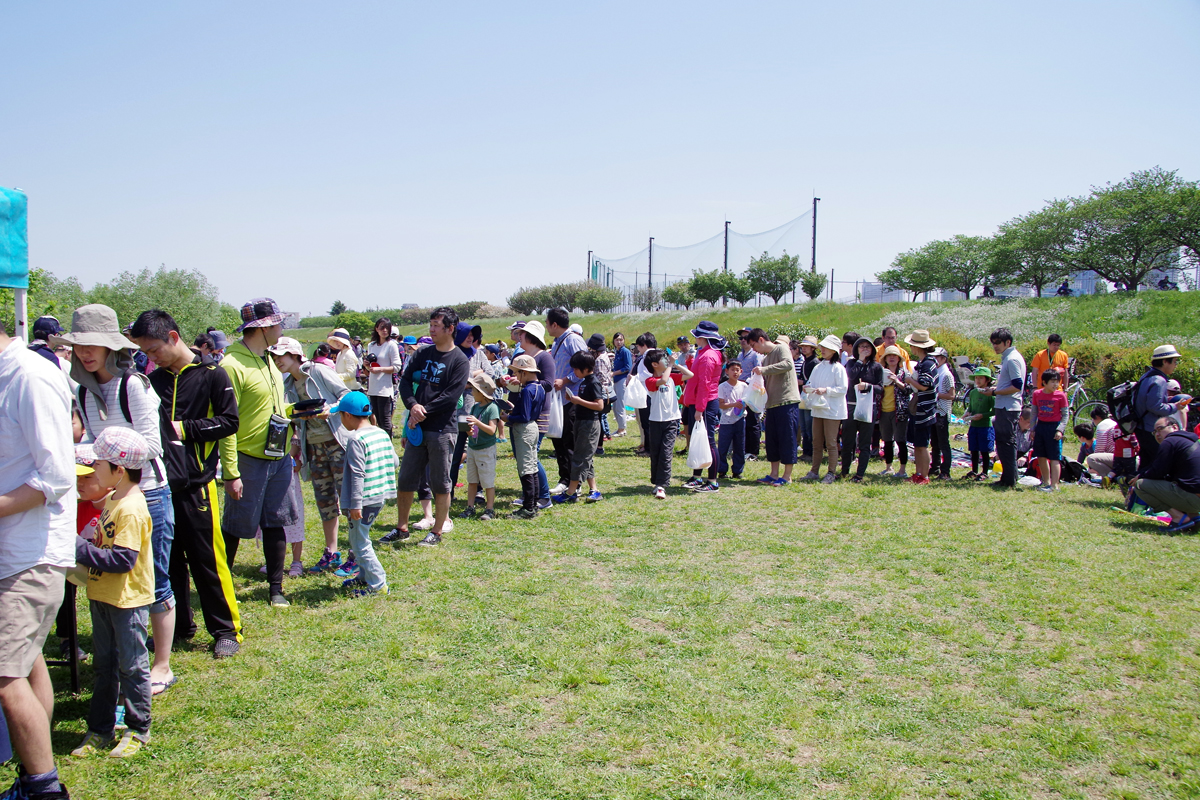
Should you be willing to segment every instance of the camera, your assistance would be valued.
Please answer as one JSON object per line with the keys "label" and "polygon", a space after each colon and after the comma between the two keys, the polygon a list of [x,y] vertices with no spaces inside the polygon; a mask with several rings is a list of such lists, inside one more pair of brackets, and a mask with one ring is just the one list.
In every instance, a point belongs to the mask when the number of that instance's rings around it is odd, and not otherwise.
{"label": "camera", "polygon": [[379,366],[380,364],[377,356],[373,354],[368,353],[363,356],[365,365],[370,366]]}

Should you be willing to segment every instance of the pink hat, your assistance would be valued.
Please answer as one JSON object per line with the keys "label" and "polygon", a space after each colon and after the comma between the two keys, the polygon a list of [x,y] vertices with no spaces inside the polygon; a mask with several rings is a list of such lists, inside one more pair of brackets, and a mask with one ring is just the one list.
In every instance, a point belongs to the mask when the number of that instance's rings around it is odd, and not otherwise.
{"label": "pink hat", "polygon": [[140,469],[146,464],[149,454],[149,445],[145,438],[135,430],[123,427],[110,427],[102,431],[93,444],[94,459],[105,461],[113,465],[133,469]]}

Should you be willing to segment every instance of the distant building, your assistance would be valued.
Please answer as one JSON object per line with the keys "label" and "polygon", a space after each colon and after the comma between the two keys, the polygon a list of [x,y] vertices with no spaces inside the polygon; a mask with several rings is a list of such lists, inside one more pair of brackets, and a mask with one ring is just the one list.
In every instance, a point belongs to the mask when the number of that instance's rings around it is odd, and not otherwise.
{"label": "distant building", "polygon": [[405,303],[401,305],[401,310],[412,309],[416,309],[420,307],[419,304],[413,303]]}
{"label": "distant building", "polygon": [[300,312],[286,312],[282,312],[282,329],[297,329],[301,327],[300,323],[301,317]]}
{"label": "distant building", "polygon": [[866,303],[887,302],[904,301],[908,299],[906,292],[894,289],[888,290],[879,282],[864,281],[861,285],[861,302]]}

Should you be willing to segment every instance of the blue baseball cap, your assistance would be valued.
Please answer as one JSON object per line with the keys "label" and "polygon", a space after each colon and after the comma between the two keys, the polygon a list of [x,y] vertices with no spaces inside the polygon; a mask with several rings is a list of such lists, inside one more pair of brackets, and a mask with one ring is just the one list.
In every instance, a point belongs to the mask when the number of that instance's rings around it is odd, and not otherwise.
{"label": "blue baseball cap", "polygon": [[359,417],[369,417],[372,412],[369,398],[362,391],[350,391],[342,397],[334,410],[337,412],[344,412]]}

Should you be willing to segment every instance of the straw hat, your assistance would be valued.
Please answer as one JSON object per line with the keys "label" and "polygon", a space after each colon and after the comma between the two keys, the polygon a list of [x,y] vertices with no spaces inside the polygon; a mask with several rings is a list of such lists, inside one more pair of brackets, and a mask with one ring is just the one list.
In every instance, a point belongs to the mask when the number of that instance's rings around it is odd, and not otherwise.
{"label": "straw hat", "polygon": [[1173,345],[1167,344],[1155,348],[1152,355],[1152,360],[1175,358],[1179,358],[1182,356]]}
{"label": "straw hat", "polygon": [[920,348],[927,351],[933,348],[938,343],[929,336],[928,330],[918,329],[904,339],[904,342],[912,346]]}

